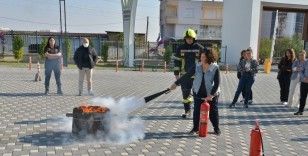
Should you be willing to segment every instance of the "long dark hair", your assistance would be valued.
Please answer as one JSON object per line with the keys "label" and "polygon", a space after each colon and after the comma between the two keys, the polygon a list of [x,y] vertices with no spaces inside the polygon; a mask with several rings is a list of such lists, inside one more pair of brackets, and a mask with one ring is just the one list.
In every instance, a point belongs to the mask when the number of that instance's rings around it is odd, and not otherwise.
{"label": "long dark hair", "polygon": [[[51,48],[49,42],[52,38],[53,39],[55,40],[55,38],[51,36],[50,36],[47,41],[47,44],[44,49],[44,51],[45,53],[47,49],[50,48]],[[58,47],[55,42],[54,48],[58,48]]]}
{"label": "long dark hair", "polygon": [[244,58],[243,54],[247,51],[246,50],[242,50],[241,53],[240,61],[241,60],[245,59]]}
{"label": "long dark hair", "polygon": [[291,57],[291,59],[292,63],[295,59],[296,58],[294,49],[290,48],[292,49],[287,49],[287,51],[285,53],[285,60],[287,61],[288,60],[287,53],[290,53]]}

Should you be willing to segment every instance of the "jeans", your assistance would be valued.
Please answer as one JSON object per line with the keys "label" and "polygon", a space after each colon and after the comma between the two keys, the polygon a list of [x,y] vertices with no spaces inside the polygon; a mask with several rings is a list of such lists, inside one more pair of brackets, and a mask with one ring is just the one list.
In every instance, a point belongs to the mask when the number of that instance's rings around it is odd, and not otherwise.
{"label": "jeans", "polygon": [[[248,73],[243,73],[243,74],[240,79],[238,86],[233,99],[232,104],[234,104],[238,101],[239,95],[240,97],[241,92],[243,92],[245,101],[245,104],[248,104],[248,102],[252,97],[252,91],[251,89],[254,82],[254,76],[252,74]],[[247,97],[249,98],[246,98]]]}
{"label": "jeans", "polygon": [[49,90],[49,87],[52,70],[54,72],[55,80],[56,80],[57,88],[58,92],[61,91],[61,61],[58,59],[46,59],[45,64],[45,89],[48,90]]}

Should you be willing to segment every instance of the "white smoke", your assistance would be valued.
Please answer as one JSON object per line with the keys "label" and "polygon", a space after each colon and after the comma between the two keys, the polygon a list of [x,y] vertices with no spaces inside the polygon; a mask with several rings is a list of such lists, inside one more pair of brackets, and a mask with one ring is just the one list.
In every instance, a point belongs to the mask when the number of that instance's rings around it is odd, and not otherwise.
{"label": "white smoke", "polygon": [[[98,143],[100,142],[116,144],[125,144],[139,140],[143,139],[145,135],[145,130],[144,121],[138,117],[134,117],[129,114],[145,105],[145,102],[133,97],[124,97],[117,101],[112,98],[97,97],[92,99],[88,101],[88,104],[93,105],[103,106],[109,108],[110,112],[103,118],[108,122],[103,122],[106,129],[108,129],[108,133],[102,132],[103,133],[98,132],[96,136],[89,135],[80,141],[78,137],[74,139],[69,136],[63,136],[62,139],[63,144],[79,143],[77,142],[81,141],[84,143]],[[62,117],[57,118],[57,120],[52,120],[58,122],[54,124],[61,124],[61,129],[53,129],[54,132],[60,131],[66,134],[71,134],[72,130],[72,118],[68,117]],[[54,123],[50,122],[48,123],[52,124]],[[56,125],[52,127],[57,127]]]}
{"label": "white smoke", "polygon": [[143,139],[145,135],[145,129],[143,120],[137,117],[131,117],[130,114],[131,113],[144,105],[145,103],[133,97],[124,97],[117,101],[116,101],[112,98],[95,98],[91,100],[90,99],[90,103],[94,105],[98,105],[106,107],[110,109],[110,113],[107,117],[106,115],[106,120],[108,120],[107,125],[105,125],[109,131],[104,137],[104,140],[107,142],[120,144],[124,144],[132,142],[141,139]]}

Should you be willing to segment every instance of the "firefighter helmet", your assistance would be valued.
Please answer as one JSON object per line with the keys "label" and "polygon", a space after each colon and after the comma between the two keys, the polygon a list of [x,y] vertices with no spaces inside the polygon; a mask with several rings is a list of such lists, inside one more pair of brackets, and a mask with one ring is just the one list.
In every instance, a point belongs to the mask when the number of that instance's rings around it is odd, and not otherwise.
{"label": "firefighter helmet", "polygon": [[194,30],[189,28],[189,29],[186,30],[184,36],[184,38],[189,37],[196,39],[196,35],[197,36],[195,31]]}

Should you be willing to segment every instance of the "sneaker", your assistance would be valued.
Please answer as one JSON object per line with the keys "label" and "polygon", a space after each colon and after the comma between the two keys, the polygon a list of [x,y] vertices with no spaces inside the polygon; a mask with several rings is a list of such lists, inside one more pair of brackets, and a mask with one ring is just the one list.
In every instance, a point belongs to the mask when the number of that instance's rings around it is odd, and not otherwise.
{"label": "sneaker", "polygon": [[94,96],[94,95],[93,91],[88,91],[88,93],[90,96]]}
{"label": "sneaker", "polygon": [[299,112],[294,113],[294,115],[303,115],[303,112],[297,111]]}
{"label": "sneaker", "polygon": [[286,102],[281,103],[285,106],[287,106],[289,104]]}
{"label": "sneaker", "polygon": [[244,108],[248,108],[248,103],[246,103],[245,105],[244,103]]}
{"label": "sneaker", "polygon": [[221,135],[221,131],[220,130],[216,130],[215,132],[214,130],[214,134],[218,136],[219,136]]}
{"label": "sneaker", "polygon": [[229,108],[235,107],[235,103],[231,103],[230,105],[229,103]]}
{"label": "sneaker", "polygon": [[197,130],[192,129],[189,133],[189,134],[194,135],[198,135],[199,131]]}
{"label": "sneaker", "polygon": [[191,115],[191,110],[187,111],[184,111],[186,112],[182,114],[182,118],[185,118],[183,119],[190,117]]}
{"label": "sneaker", "polygon": [[57,90],[57,95],[63,95],[63,94],[62,90],[58,91]]}
{"label": "sneaker", "polygon": [[248,103],[250,105],[254,102],[251,100],[249,100]]}
{"label": "sneaker", "polygon": [[49,91],[50,90],[46,89],[44,94],[47,95],[49,95]]}

